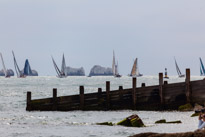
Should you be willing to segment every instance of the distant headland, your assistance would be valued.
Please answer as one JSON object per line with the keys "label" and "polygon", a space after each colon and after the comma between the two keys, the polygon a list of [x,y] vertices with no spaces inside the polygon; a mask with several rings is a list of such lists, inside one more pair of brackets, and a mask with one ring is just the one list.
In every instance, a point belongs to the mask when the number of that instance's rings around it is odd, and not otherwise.
{"label": "distant headland", "polygon": [[93,67],[90,71],[89,77],[90,76],[113,76],[112,68],[106,68],[99,65],[97,65],[93,66]]}

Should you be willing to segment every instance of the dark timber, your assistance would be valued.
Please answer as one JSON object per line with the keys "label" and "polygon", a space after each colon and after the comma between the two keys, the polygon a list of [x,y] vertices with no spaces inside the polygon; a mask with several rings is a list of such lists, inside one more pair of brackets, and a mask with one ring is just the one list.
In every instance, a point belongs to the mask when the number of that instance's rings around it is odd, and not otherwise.
{"label": "dark timber", "polygon": [[53,97],[49,98],[31,100],[31,92],[27,92],[27,105],[26,110],[29,111],[39,110],[42,111],[63,111],[82,110],[86,111],[87,110],[121,110],[125,109],[144,110],[176,110],[181,105],[188,103],[192,104],[197,103],[203,105],[205,101],[205,80],[190,81],[190,70],[186,68],[186,78],[184,82],[168,84],[168,82],[163,80],[163,73],[159,73],[159,85],[151,86],[147,86],[142,82],[141,87],[137,87],[137,78],[133,78],[132,84],[132,88],[127,89],[123,89],[123,87],[119,85],[119,89],[111,91],[110,88],[110,81],[106,81],[106,90],[104,91],[100,88],[98,88],[98,91],[94,93],[89,93],[85,94],[84,86],[79,86],[79,95],[63,96],[57,97],[57,89],[53,89]]}

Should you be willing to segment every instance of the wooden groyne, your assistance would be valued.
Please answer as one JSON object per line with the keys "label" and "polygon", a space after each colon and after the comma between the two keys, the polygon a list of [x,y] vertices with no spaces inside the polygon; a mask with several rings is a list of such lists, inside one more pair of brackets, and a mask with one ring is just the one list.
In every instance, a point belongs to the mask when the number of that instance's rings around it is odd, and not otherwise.
{"label": "wooden groyne", "polygon": [[190,69],[186,69],[186,77],[185,82],[176,83],[170,84],[166,81],[163,80],[163,73],[159,73],[159,85],[151,86],[146,86],[145,83],[142,83],[141,87],[137,88],[137,79],[133,77],[132,84],[132,88],[125,89],[121,86],[116,90],[110,91],[110,83],[108,80],[106,83],[106,89],[104,92],[100,87],[96,93],[92,93],[84,94],[84,86],[79,86],[79,95],[63,96],[57,96],[57,89],[53,89],[53,97],[49,98],[31,100],[31,92],[27,92],[27,105],[26,110],[29,111],[39,110],[42,111],[61,111],[84,110],[121,110],[125,109],[142,110],[166,110],[170,109],[172,110],[178,109],[179,106],[188,103],[192,104],[197,103],[203,105],[205,100],[205,80],[190,81]]}

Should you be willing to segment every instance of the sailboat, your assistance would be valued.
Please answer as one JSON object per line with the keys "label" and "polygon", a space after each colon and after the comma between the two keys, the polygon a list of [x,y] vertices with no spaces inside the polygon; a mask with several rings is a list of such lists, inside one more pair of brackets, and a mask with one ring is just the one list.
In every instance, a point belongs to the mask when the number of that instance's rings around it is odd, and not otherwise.
{"label": "sailboat", "polygon": [[2,53],[0,53],[2,64],[4,73],[6,78],[9,78],[10,76],[8,73],[6,68],[5,65],[3,58]]}
{"label": "sailboat", "polygon": [[25,62],[24,69],[21,71],[23,71],[23,75],[28,76],[38,76],[38,72],[36,70],[32,70],[28,59],[27,58]]}
{"label": "sailboat", "polygon": [[14,65],[16,72],[18,78],[25,78],[26,76],[27,75],[23,75],[25,74],[21,71],[20,70],[17,63],[13,50],[12,52],[14,61]]}
{"label": "sailboat", "polygon": [[121,77],[121,76],[118,71],[118,61],[116,65],[115,60],[115,55],[113,50],[113,59],[112,66],[112,70],[114,77]]}
{"label": "sailboat", "polygon": [[139,77],[144,75],[139,73],[138,64],[138,58],[136,58],[133,65],[130,76],[135,77]]}
{"label": "sailboat", "polygon": [[178,75],[180,78],[185,77],[185,75],[181,73],[181,72],[178,66],[175,58],[174,57],[175,63],[175,64]]}
{"label": "sailboat", "polygon": [[205,76],[205,69],[201,58],[199,58],[200,60],[200,74],[201,76]]}
{"label": "sailboat", "polygon": [[57,77],[60,78],[66,78],[67,76],[67,71],[65,62],[64,53],[63,56],[61,70],[59,69],[56,63],[53,58],[52,56],[52,62],[53,60],[54,67],[57,73]]}

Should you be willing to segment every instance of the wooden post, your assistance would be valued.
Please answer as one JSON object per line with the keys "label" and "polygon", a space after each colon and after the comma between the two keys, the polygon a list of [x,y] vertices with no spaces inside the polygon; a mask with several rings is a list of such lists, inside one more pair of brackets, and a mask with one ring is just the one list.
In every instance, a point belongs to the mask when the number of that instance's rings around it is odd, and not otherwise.
{"label": "wooden post", "polygon": [[132,99],[133,105],[133,109],[136,109],[137,96],[136,95],[136,85],[137,87],[136,82],[136,78],[134,76],[132,86],[133,86],[132,89],[133,87],[132,94]]}
{"label": "wooden post", "polygon": [[167,85],[168,83],[168,81],[164,81],[164,85]]}
{"label": "wooden post", "polygon": [[110,81],[106,81],[106,89],[107,101],[106,100],[107,106],[108,111],[110,108]]}
{"label": "wooden post", "polygon": [[53,88],[53,99],[56,99],[57,97],[57,88]]}
{"label": "wooden post", "polygon": [[186,93],[187,103],[192,103],[191,100],[191,95],[192,97],[191,93],[192,95],[191,90],[190,85],[191,87],[190,82],[190,69],[186,69],[186,77],[185,81],[186,85]]}
{"label": "wooden post", "polygon": [[57,88],[53,88],[53,105],[52,109],[55,110],[57,110]]}
{"label": "wooden post", "polygon": [[26,110],[29,111],[31,110],[31,92],[29,90],[27,93],[27,105]]}
{"label": "wooden post", "polygon": [[102,90],[102,88],[98,88],[98,98],[102,97],[101,96]]}
{"label": "wooden post", "polygon": [[80,86],[80,109],[83,110],[84,106],[84,86]]}
{"label": "wooden post", "polygon": [[141,87],[145,87],[146,86],[144,82],[143,84],[142,82]]}
{"label": "wooden post", "polygon": [[123,92],[123,86],[119,86],[119,98],[121,102],[123,98],[122,90]]}
{"label": "wooden post", "polygon": [[160,101],[162,108],[164,105],[164,99],[163,86],[163,73],[159,73],[159,89]]}

